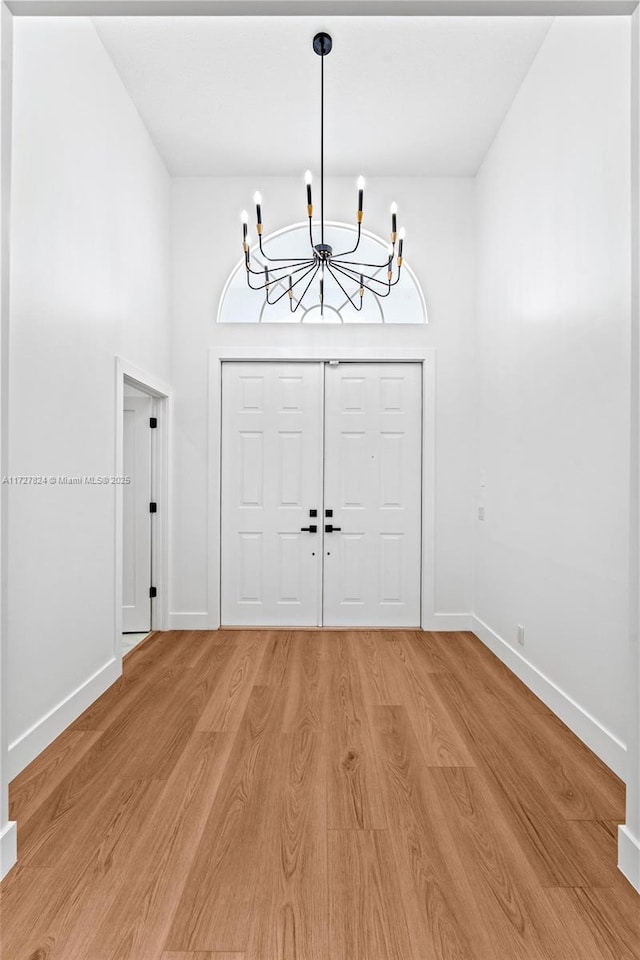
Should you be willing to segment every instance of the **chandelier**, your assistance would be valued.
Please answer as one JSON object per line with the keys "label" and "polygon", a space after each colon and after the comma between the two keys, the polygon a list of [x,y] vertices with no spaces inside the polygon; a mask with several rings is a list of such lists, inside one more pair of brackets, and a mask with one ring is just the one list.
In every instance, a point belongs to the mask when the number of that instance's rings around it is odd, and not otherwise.
{"label": "chandelier", "polygon": [[307,208],[309,230],[309,249],[301,256],[271,258],[266,254],[263,245],[262,199],[260,193],[255,193],[256,225],[259,253],[264,264],[255,269],[251,256],[251,243],[248,236],[248,215],[246,211],[241,212],[242,236],[247,282],[251,289],[264,292],[267,304],[275,304],[288,295],[291,313],[297,311],[317,278],[319,279],[319,300],[321,316],[324,312],[326,283],[335,283],[356,311],[362,311],[364,294],[368,291],[379,298],[389,297],[392,287],[399,283],[403,259],[404,229],[397,231],[397,203],[391,203],[391,230],[386,259],[379,263],[361,262],[356,258],[362,235],[363,207],[365,180],[360,176],[357,183],[356,237],[354,247],[336,254],[325,238],[324,201],[324,58],[332,50],[332,37],[325,32],[320,32],[313,38],[313,50],[321,57],[320,138],[320,224],[313,223],[312,174],[308,170],[305,175]]}

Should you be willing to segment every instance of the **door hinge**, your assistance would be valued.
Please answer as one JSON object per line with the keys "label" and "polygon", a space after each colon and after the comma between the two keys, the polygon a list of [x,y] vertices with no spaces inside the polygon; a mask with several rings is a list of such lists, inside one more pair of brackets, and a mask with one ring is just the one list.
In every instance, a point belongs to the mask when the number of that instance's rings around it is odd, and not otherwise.
{"label": "door hinge", "polygon": [[149,426],[152,430],[153,429],[157,428],[157,418],[155,417],[150,417],[149,420]]}
{"label": "door hinge", "polygon": [[157,597],[157,588],[153,586],[149,588],[149,597],[152,599]]}
{"label": "door hinge", "polygon": [[157,503],[155,502],[150,502],[149,507],[149,512],[152,513],[156,513],[157,511]]}

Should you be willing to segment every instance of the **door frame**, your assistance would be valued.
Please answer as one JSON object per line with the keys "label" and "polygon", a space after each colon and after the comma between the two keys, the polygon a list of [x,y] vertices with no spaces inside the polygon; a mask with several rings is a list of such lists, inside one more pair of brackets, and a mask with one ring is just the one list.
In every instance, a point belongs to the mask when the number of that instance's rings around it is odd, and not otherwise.
{"label": "door frame", "polygon": [[[152,583],[157,589],[157,596],[152,607],[151,630],[164,630],[168,628],[169,610],[168,595],[169,575],[168,556],[169,534],[168,524],[169,512],[168,479],[169,447],[169,387],[154,377],[120,357],[116,357],[116,381],[115,385],[116,409],[115,476],[123,476],[124,450],[123,409],[125,380],[154,399],[154,414],[158,419],[158,425],[152,437],[152,456],[151,460],[152,488],[157,505],[157,511],[154,516],[154,527],[151,572]],[[121,662],[122,658],[122,624],[123,528],[123,486],[115,484],[115,588],[114,656]]]}
{"label": "door frame", "polygon": [[[208,578],[208,604],[211,629],[220,628],[221,606],[220,578],[221,570],[221,483],[222,461],[221,452],[222,424],[222,363],[235,361],[254,362],[326,362],[333,360],[344,362],[412,362],[422,364],[422,480],[421,503],[421,629],[426,630],[442,629],[435,607],[435,408],[436,386],[436,350],[425,347],[410,348],[389,346],[385,349],[342,345],[334,351],[325,344],[317,345],[292,344],[286,347],[274,346],[219,346],[211,349],[209,355],[209,393],[210,401],[208,465],[210,500],[208,531],[208,551],[210,566]],[[447,618],[448,629],[452,629],[449,614]]]}

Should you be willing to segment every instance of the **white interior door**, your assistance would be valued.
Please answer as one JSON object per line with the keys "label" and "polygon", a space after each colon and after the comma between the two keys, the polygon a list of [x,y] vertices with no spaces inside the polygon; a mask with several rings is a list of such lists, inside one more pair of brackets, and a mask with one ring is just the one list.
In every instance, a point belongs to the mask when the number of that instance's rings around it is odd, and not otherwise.
{"label": "white interior door", "polygon": [[421,542],[421,479],[422,369],[419,363],[342,363],[325,367],[325,428],[324,509],[333,512],[324,522],[339,529],[324,536],[323,624],[329,626],[420,626]]}
{"label": "white interior door", "polygon": [[131,396],[125,395],[123,415],[123,458],[124,474],[132,479],[130,483],[123,486],[123,632],[148,632],[151,628],[151,603],[149,593],[151,581],[151,516],[150,512],[152,465],[150,418],[152,411],[152,397],[139,395]]}
{"label": "white interior door", "polygon": [[[222,564],[221,575],[222,623],[229,625],[317,626],[320,622],[322,487],[322,367],[316,363],[227,363],[223,364],[222,421],[222,513],[221,530]],[[317,517],[310,517],[310,510],[317,510]],[[302,529],[315,526],[316,532]]]}

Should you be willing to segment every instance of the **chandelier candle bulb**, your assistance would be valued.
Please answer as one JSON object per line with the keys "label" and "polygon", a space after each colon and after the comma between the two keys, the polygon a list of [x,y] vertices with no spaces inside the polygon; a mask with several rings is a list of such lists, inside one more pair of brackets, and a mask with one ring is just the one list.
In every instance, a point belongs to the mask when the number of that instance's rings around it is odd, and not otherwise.
{"label": "chandelier candle bulb", "polygon": [[358,223],[361,223],[363,218],[363,196],[365,184],[365,180],[364,177],[360,176],[357,181],[358,195],[358,206],[357,219]]}
{"label": "chandelier candle bulb", "polygon": [[305,174],[305,178],[307,199],[307,204],[308,216],[311,218],[313,214],[312,197],[312,191],[311,187],[312,181],[312,176],[311,171],[307,170]]}
{"label": "chandelier candle bulb", "polygon": [[262,223],[261,204],[262,200],[260,192],[256,192],[254,196],[254,200],[256,207],[256,221],[258,230],[258,234],[262,232]]}

